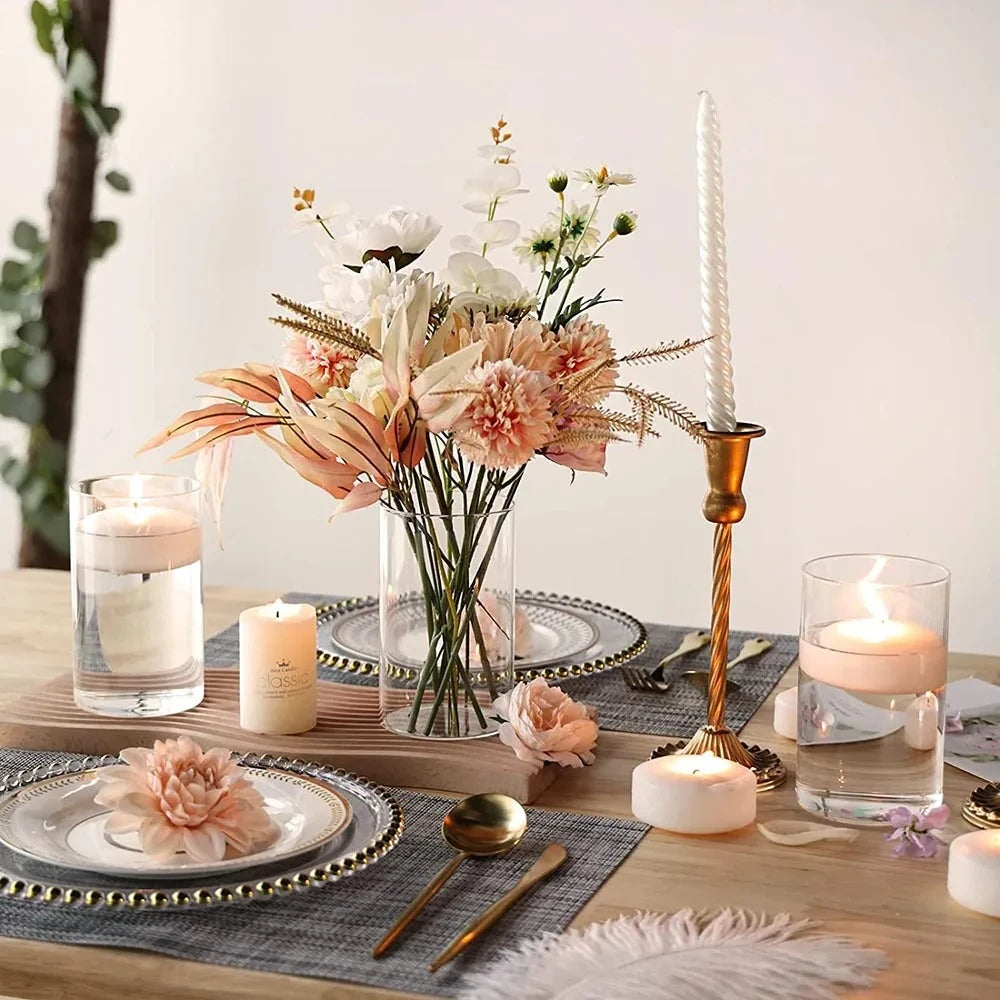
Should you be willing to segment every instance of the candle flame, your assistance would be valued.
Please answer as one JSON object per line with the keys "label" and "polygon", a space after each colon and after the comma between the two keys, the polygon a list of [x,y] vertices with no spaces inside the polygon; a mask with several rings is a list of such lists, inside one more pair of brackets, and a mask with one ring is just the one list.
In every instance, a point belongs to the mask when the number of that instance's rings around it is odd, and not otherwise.
{"label": "candle flame", "polygon": [[273,606],[275,611],[275,615],[276,619],[280,619],[280,615],[283,604],[280,597],[275,599]]}
{"label": "candle flame", "polygon": [[883,556],[877,556],[874,565],[859,585],[859,591],[863,602],[871,617],[881,622],[887,622],[891,617],[888,607],[882,598],[876,581],[883,571],[887,563],[887,558]]}
{"label": "candle flame", "polygon": [[129,498],[132,502],[134,506],[137,506],[138,502],[142,497],[142,477],[138,474],[133,474],[129,479]]}

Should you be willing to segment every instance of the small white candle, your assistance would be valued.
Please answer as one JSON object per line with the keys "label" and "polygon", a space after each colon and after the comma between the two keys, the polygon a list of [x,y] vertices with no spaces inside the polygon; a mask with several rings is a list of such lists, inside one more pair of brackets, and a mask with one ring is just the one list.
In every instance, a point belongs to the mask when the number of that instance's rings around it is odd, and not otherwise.
{"label": "small white candle", "polygon": [[704,348],[706,372],[707,426],[709,431],[732,432],[736,427],[735,405],[730,341],[728,292],[721,159],[721,141],[716,107],[710,93],[700,92],[697,120],[697,150],[701,300],[703,333],[710,338]]}
{"label": "small white candle", "polygon": [[239,616],[240,676],[240,726],[247,731],[268,734],[292,734],[306,732],[316,726],[317,714],[316,673],[316,648],[317,632],[315,608],[311,605],[284,604],[279,600],[272,604],[246,610]]}
{"label": "small white candle", "polygon": [[939,728],[939,699],[934,693],[929,691],[913,700],[907,707],[905,714],[904,729],[904,738],[907,745],[914,749],[924,751],[935,749],[942,734]]}
{"label": "small white candle", "polygon": [[981,830],[960,836],[951,843],[949,852],[947,886],[950,896],[963,906],[989,916],[1000,917],[1000,830]]}
{"label": "small white candle", "polygon": [[776,697],[774,705],[774,712],[773,727],[778,734],[788,739],[797,741],[798,731],[798,688],[791,688],[779,693]]}
{"label": "small white candle", "polygon": [[756,816],[756,778],[752,770],[707,752],[700,755],[673,755],[643,762],[634,769],[632,780],[632,811],[637,818],[653,826],[674,832],[690,834],[714,834],[740,829],[753,822]]}

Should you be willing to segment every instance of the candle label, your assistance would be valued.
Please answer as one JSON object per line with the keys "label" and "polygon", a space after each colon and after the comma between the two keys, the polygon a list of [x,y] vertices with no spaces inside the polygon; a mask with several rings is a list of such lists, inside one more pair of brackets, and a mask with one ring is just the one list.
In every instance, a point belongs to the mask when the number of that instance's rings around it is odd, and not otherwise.
{"label": "candle label", "polygon": [[315,686],[315,668],[305,668],[286,659],[279,659],[265,674],[258,677],[255,694],[265,698],[281,700],[291,695],[297,695]]}

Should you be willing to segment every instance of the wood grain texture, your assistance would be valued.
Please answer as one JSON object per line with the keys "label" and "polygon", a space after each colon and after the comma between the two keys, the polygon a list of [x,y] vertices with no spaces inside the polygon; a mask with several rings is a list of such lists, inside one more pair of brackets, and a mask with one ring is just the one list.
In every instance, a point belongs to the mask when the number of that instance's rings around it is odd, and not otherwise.
{"label": "wood grain texture", "polygon": [[[926,862],[894,860],[879,831],[866,829],[853,845],[824,842],[795,849],[767,842],[752,828],[713,837],[687,837],[653,830],[577,916],[574,927],[638,909],[669,911],[684,907],[740,906],[772,913],[783,912],[824,921],[826,928],[888,952],[891,966],[871,991],[851,995],[854,1000],[966,1000],[996,996],[1000,922],[961,908],[946,895],[944,858]],[[180,996],[204,1000],[260,1000],[288,996],[310,1000],[370,1000],[404,995],[360,986],[216,967],[134,952],[5,940],[0,943],[0,982],[6,992],[27,1000],[60,997],[99,1000],[127,995],[135,1000],[176,1000]],[[70,654],[68,576],[56,573],[22,571],[0,575],[0,680],[5,690],[25,690],[66,670]],[[597,762],[592,768],[562,772],[535,805],[586,813],[628,817],[631,771],[663,737],[604,732],[601,737]],[[274,598],[276,592],[208,589],[206,635],[230,624],[243,608]],[[773,694],[744,731],[742,738],[777,749],[794,771],[794,745],[772,731]],[[783,788],[759,797],[759,819],[800,818],[791,778]],[[1000,658],[951,655],[951,677],[973,675],[1000,683]],[[944,794],[955,813],[977,780],[946,766]],[[780,687],[794,685],[793,670]],[[956,829],[970,829],[958,819]]]}
{"label": "wood grain texture", "polygon": [[197,708],[173,717],[112,719],[85,713],[74,705],[72,677],[65,673],[35,688],[0,700],[0,746],[63,750],[92,754],[116,754],[124,746],[149,746],[154,740],[187,735],[206,748],[223,746],[234,750],[268,752],[345,768],[383,784],[437,789],[466,794],[486,788],[512,796],[522,803],[532,803],[556,777],[555,767],[538,768],[518,759],[496,739],[464,740],[460,749],[442,742],[407,738],[388,732],[380,724],[378,689],[320,681],[317,687],[317,726],[308,733],[287,736],[250,734],[239,727],[239,678],[237,670],[207,670],[205,676],[205,699]]}

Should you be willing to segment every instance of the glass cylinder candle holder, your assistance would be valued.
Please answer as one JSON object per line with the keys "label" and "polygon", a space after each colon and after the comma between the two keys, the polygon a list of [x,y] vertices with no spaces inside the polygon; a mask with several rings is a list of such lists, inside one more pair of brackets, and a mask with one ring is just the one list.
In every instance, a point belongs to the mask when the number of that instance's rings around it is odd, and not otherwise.
{"label": "glass cylinder candle holder", "polygon": [[901,805],[914,810],[936,806],[942,803],[944,722],[950,573],[940,565],[910,557],[856,554],[816,558],[804,566],[799,655],[798,744],[796,792],[799,804],[808,810],[841,822],[884,823],[890,810]]}
{"label": "glass cylinder candle holder", "polygon": [[92,713],[117,717],[170,715],[193,707],[202,701],[204,660],[203,635],[202,552],[199,484],[189,478],[159,475],[118,475],[83,480],[70,487],[72,602],[74,625],[74,695],[77,706]]}
{"label": "glass cylinder candle holder", "polygon": [[514,518],[512,509],[482,513],[412,514],[381,508],[380,673],[380,709],[386,728],[411,737],[447,740],[466,739],[493,735],[499,727],[491,712],[491,702],[513,685],[515,598],[513,573]]}

